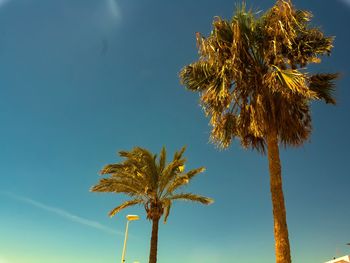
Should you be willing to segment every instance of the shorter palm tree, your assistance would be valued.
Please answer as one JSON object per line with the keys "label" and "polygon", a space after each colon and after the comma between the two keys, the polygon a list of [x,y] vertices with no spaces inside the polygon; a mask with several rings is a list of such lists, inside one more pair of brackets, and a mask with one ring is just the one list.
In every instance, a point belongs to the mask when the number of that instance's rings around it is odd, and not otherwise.
{"label": "shorter palm tree", "polygon": [[146,211],[147,219],[152,220],[152,231],[150,249],[149,263],[157,263],[158,228],[160,219],[164,214],[164,223],[166,223],[173,200],[181,200],[197,202],[207,205],[211,204],[213,200],[207,197],[190,193],[178,192],[181,188],[189,183],[194,176],[204,171],[204,167],[184,172],[186,159],[182,157],[186,147],[184,147],[174,155],[173,159],[170,163],[166,164],[166,151],[163,146],[159,158],[144,148],[136,147],[130,151],[120,151],[119,155],[125,159],[120,163],[106,165],[101,171],[101,175],[109,174],[110,177],[101,179],[98,184],[91,188],[91,192],[109,192],[127,194],[131,199],[111,210],[109,214],[111,217],[127,207],[135,205],[143,205]]}

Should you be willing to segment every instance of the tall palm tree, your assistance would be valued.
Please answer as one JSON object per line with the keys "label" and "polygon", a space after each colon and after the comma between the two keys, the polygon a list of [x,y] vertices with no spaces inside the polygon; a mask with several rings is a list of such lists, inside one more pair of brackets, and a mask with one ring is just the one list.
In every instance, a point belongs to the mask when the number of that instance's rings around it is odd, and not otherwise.
{"label": "tall palm tree", "polygon": [[103,192],[122,193],[132,198],[110,211],[109,216],[113,216],[125,208],[135,205],[143,205],[146,211],[147,219],[152,220],[152,231],[150,249],[149,263],[157,263],[158,228],[160,219],[164,214],[164,224],[169,216],[170,209],[173,201],[180,200],[198,202],[206,205],[210,204],[214,201],[207,197],[190,193],[177,192],[183,187],[189,183],[196,175],[204,171],[204,167],[184,172],[186,159],[182,157],[186,147],[184,147],[174,155],[173,159],[170,163],[166,164],[166,151],[163,146],[159,158],[147,150],[139,147],[137,147],[129,151],[120,151],[119,155],[125,159],[120,163],[106,165],[101,171],[101,175],[111,175],[107,178],[101,179],[98,184],[92,187],[90,191],[97,192]]}
{"label": "tall palm tree", "polygon": [[279,144],[286,146],[300,146],[309,138],[311,130],[310,101],[315,100],[323,100],[327,103],[336,104],[333,96],[334,84],[337,74],[325,73],[310,74],[304,70],[309,63],[321,63],[320,55],[331,54],[333,38],[325,36],[319,28],[309,25],[312,15],[309,11],[297,10],[290,1],[277,0],[276,4],[264,13],[248,11],[244,3],[238,7],[232,20],[228,21],[218,17],[213,20],[213,30],[207,38],[197,33],[197,44],[199,51],[199,60],[183,68],[180,73],[181,82],[187,89],[200,93],[200,102],[212,125],[211,140],[221,148],[227,148],[235,137],[239,138],[244,148],[251,147],[268,156],[270,176],[270,183],[273,211],[276,263],[291,263],[290,249],[282,184]]}

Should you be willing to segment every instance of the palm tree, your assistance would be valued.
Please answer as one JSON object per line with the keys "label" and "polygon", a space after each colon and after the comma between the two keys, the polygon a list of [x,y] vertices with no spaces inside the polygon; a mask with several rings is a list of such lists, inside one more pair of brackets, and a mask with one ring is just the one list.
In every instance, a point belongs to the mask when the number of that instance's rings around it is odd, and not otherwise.
{"label": "palm tree", "polygon": [[105,192],[122,193],[132,198],[110,211],[109,216],[113,216],[125,208],[135,205],[143,205],[146,211],[147,219],[152,220],[152,230],[149,263],[157,263],[158,228],[160,219],[164,214],[164,224],[167,220],[173,201],[180,200],[198,202],[206,205],[210,204],[214,201],[207,197],[190,193],[178,192],[178,190],[189,183],[196,175],[204,171],[204,167],[184,172],[186,159],[182,157],[186,147],[184,147],[174,155],[173,159],[170,163],[166,164],[166,151],[163,146],[159,158],[147,150],[139,147],[137,147],[129,151],[120,151],[119,155],[125,159],[120,163],[106,165],[101,171],[101,175],[109,174],[109,177],[101,179],[98,184],[92,187],[90,191],[97,192]]}
{"label": "palm tree", "polygon": [[273,211],[276,263],[290,263],[291,261],[285,206],[282,186],[281,167],[279,153],[279,144],[286,146],[300,146],[309,138],[311,130],[310,101],[315,100],[323,100],[327,103],[336,104],[333,96],[334,84],[337,74],[325,73],[312,74],[305,71],[305,67],[310,63],[321,63],[320,55],[330,55],[333,38],[325,36],[319,28],[309,25],[312,15],[309,11],[297,10],[290,1],[277,0],[276,4],[264,13],[247,10],[244,3],[238,7],[231,21],[216,17],[213,22],[213,30],[207,38],[197,33],[197,44],[199,51],[199,60],[183,68],[180,73],[181,82],[188,90],[200,93],[200,102],[212,125],[211,140],[222,149],[228,147],[234,138],[239,138],[244,148],[253,148],[263,154],[267,153],[269,163],[271,195]]}

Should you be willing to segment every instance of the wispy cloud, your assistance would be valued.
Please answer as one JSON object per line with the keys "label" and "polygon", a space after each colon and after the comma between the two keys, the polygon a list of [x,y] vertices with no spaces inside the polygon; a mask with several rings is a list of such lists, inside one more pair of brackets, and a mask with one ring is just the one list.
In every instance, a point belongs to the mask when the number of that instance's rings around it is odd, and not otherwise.
{"label": "wispy cloud", "polygon": [[9,261],[0,256],[0,263],[9,263]]}
{"label": "wispy cloud", "polygon": [[114,18],[119,19],[120,19],[121,15],[120,9],[116,1],[117,0],[106,0],[107,6],[108,9],[110,13]]}
{"label": "wispy cloud", "polygon": [[350,5],[350,0],[339,0],[342,2],[348,5],[349,7]]}
{"label": "wispy cloud", "polygon": [[122,235],[124,234],[120,232],[108,227],[101,224],[95,221],[78,216],[60,208],[55,207],[47,205],[27,197],[22,196],[8,192],[6,192],[0,191],[0,194],[2,194],[13,199],[30,205],[52,213],[57,215],[61,217],[76,223],[97,229],[105,232],[111,234],[115,234]]}
{"label": "wispy cloud", "polygon": [[[4,6],[8,1],[9,3],[9,0],[0,0],[0,8]],[[1,260],[0,262],[1,263]]]}

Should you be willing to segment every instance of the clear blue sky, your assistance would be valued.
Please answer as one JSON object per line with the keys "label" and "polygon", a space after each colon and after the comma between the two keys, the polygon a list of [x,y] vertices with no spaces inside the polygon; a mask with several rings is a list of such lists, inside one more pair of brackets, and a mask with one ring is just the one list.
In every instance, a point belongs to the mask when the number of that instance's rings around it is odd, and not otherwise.
{"label": "clear blue sky", "polygon": [[[188,169],[206,165],[207,171],[193,182],[188,190],[212,197],[217,201],[208,207],[186,203],[176,203],[166,225],[161,225],[159,233],[159,263],[211,263],[254,262],[269,263],[274,262],[274,248],[267,158],[254,152],[244,150],[235,142],[229,150],[219,151],[207,141],[210,130],[208,122],[198,104],[198,96],[185,90],[179,83],[178,74],[182,66],[196,60],[195,32],[209,33],[213,16],[231,17],[234,9],[234,0],[173,1],[99,0],[0,0],[0,177],[0,263],[65,263],[120,262],[126,214],[140,214],[142,219],[131,224],[126,262],[147,262],[151,227],[141,208],[132,208],[111,219],[107,215],[108,211],[120,203],[125,197],[109,194],[90,193],[89,188],[99,180],[98,171],[104,164],[120,161],[115,152],[141,145],[157,153],[164,144],[171,154],[187,144]],[[326,261],[337,255],[350,254],[350,248],[344,244],[350,241],[349,177],[350,159],[349,48],[350,2],[346,0],[321,1],[317,0],[294,0],[296,7],[311,10],[315,16],[314,23],[321,26],[328,35],[336,35],[335,48],[332,56],[313,69],[323,71],[338,71],[342,73],[337,92],[338,103],[336,107],[318,103],[312,104],[313,132],[310,142],[297,149],[287,149],[281,153],[288,221],[294,263],[317,263]],[[273,0],[256,1],[248,0],[248,6],[264,10],[274,4]]]}

